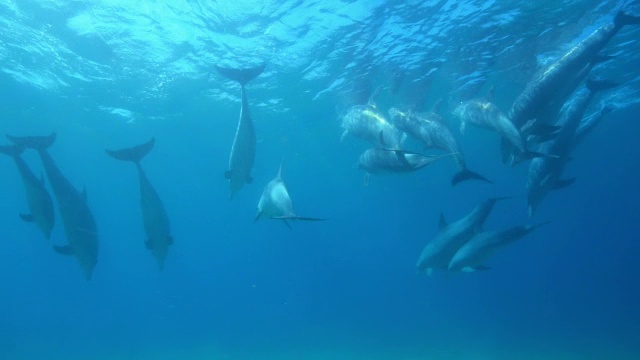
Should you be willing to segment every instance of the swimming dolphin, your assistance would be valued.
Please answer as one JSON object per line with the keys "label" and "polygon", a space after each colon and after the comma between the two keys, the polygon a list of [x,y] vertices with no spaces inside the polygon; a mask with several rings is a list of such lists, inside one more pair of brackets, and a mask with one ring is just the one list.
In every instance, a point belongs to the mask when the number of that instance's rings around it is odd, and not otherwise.
{"label": "swimming dolphin", "polygon": [[49,193],[44,186],[44,176],[39,179],[35,176],[21,156],[23,148],[17,145],[12,146],[0,146],[0,153],[11,156],[14,160],[20,174],[26,194],[29,211],[29,214],[19,214],[20,218],[27,222],[31,222],[37,225],[48,240],[55,223],[55,218],[52,199]]}
{"label": "swimming dolphin", "polygon": [[117,150],[106,150],[106,153],[113,158],[122,161],[129,161],[135,163],[139,177],[141,202],[141,207],[144,226],[147,237],[145,244],[157,260],[161,271],[163,270],[169,246],[173,244],[173,238],[171,234],[169,218],[163,204],[156,191],[148,179],[140,164],[141,159],[147,155],[152,149],[156,140],[152,138],[151,140],[143,144],[134,147]]}
{"label": "swimming dolphin", "polygon": [[528,150],[526,143],[520,132],[498,107],[491,102],[485,99],[473,99],[461,103],[454,109],[454,115],[461,121],[460,131],[464,133],[467,123],[475,125],[479,127],[495,131],[505,140],[519,151],[522,159],[528,159],[545,156],[545,155],[532,151]]}
{"label": "swimming dolphin", "polygon": [[491,211],[497,201],[506,198],[491,198],[480,204],[470,213],[461,219],[453,223],[447,224],[442,213],[440,219],[440,229],[436,237],[425,246],[417,262],[417,269],[421,272],[426,271],[430,276],[434,269],[447,269],[452,258],[458,250],[474,236],[482,230],[483,225]]}
{"label": "swimming dolphin", "polygon": [[18,137],[7,135],[9,140],[20,146],[37,150],[42,162],[57,202],[68,243],[66,246],[52,246],[57,253],[65,255],[74,255],[78,261],[84,273],[86,280],[91,280],[93,270],[97,262],[99,243],[96,224],[92,213],[87,203],[86,187],[83,192],[77,191],[59,170],[54,161],[46,149],[55,143],[56,133],[46,136],[38,136]]}
{"label": "swimming dolphin", "polygon": [[605,117],[616,109],[614,105],[605,105],[600,111],[582,120],[576,132],[576,144],[579,144],[602,120]]}
{"label": "swimming dolphin", "polygon": [[348,135],[352,135],[360,138],[370,143],[371,145],[376,146],[380,143],[380,134],[383,133],[383,140],[386,145],[391,148],[400,148],[402,141],[402,135],[398,129],[390,123],[382,113],[371,103],[364,105],[353,105],[342,118],[342,127],[344,131],[341,137],[341,141]]}
{"label": "swimming dolphin", "polygon": [[288,220],[318,221],[328,220],[321,218],[314,218],[297,216],[293,210],[292,203],[287,189],[282,177],[282,163],[281,161],[277,176],[268,183],[264,189],[258,204],[258,211],[256,216],[254,222],[263,218],[282,219],[289,228]]}
{"label": "swimming dolphin", "polygon": [[361,154],[358,161],[358,167],[370,174],[393,173],[403,173],[416,171],[426,166],[435,161],[455,154],[431,155],[426,155],[406,150],[379,148],[369,148]]}
{"label": "swimming dolphin", "polygon": [[397,128],[413,137],[422,143],[425,148],[433,148],[443,150],[452,153],[460,170],[452,179],[452,186],[462,181],[474,179],[485,181],[491,183],[491,181],[479,174],[468,169],[462,152],[452,132],[440,117],[434,112],[422,114],[415,114],[411,112],[405,112],[395,108],[390,108],[389,113],[393,123]]}
{"label": "swimming dolphin", "polygon": [[265,68],[265,64],[252,68],[241,69],[227,68],[216,66],[217,71],[226,78],[236,81],[240,84],[241,90],[241,105],[239,121],[232,146],[229,162],[229,170],[225,172],[225,178],[229,180],[230,192],[230,199],[243,187],[245,183],[251,183],[253,179],[250,174],[254,164],[256,147],[256,138],[254,126],[250,114],[249,105],[245,87],[246,83],[260,75]]}
{"label": "swimming dolphin", "polygon": [[597,92],[611,89],[619,84],[607,81],[597,81],[589,80],[586,85],[587,90],[577,94],[572,103],[565,109],[559,122],[562,126],[558,136],[554,139],[543,144],[541,148],[548,153],[555,155],[555,157],[537,158],[530,163],[527,185],[527,194],[529,217],[533,215],[543,199],[549,191],[566,187],[576,179],[561,179],[562,173],[576,144],[578,134],[577,132],[585,112]]}
{"label": "swimming dolphin", "polygon": [[529,234],[537,228],[545,224],[544,223],[533,226],[525,225],[515,226],[504,231],[490,231],[479,233],[466,243],[455,253],[448,266],[448,271],[459,271],[472,272],[478,270],[487,270],[486,260],[494,254],[498,250],[524,237]]}

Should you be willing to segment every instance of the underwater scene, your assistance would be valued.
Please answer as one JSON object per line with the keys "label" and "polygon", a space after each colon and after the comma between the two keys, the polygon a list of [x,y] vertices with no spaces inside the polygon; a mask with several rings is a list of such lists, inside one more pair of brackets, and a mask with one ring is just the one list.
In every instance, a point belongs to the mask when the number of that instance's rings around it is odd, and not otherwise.
{"label": "underwater scene", "polygon": [[0,359],[285,359],[389,360],[640,359],[640,37],[640,1],[351,0],[215,1],[181,0],[0,0],[0,283]]}

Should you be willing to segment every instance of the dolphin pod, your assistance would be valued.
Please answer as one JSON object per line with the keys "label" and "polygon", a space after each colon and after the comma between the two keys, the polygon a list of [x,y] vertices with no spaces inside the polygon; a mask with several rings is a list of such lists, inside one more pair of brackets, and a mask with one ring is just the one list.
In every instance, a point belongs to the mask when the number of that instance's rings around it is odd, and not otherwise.
{"label": "dolphin pod", "polygon": [[138,173],[140,186],[140,202],[144,227],[147,237],[145,245],[157,260],[160,270],[164,269],[165,260],[168,253],[169,248],[173,243],[173,238],[171,234],[169,218],[162,202],[156,191],[148,179],[139,162],[153,149],[156,140],[152,138],[151,140],[145,143],[134,147],[117,150],[106,150],[106,153],[116,160],[134,162]]}
{"label": "dolphin pod", "polygon": [[53,247],[56,252],[63,255],[72,255],[76,257],[84,273],[86,280],[90,280],[97,261],[99,244],[97,228],[93,215],[88,205],[86,188],[81,192],[76,190],[58,168],[47,150],[55,141],[56,137],[55,133],[48,136],[37,136],[19,137],[7,135],[8,139],[15,144],[27,148],[35,149],[38,153],[57,202],[68,243],[68,245],[62,246],[54,245]]}
{"label": "dolphin pod", "polygon": [[55,222],[55,217],[52,199],[44,184],[44,176],[39,179],[35,176],[21,156],[23,150],[22,146],[14,145],[12,146],[0,146],[0,153],[8,155],[14,159],[16,165],[25,189],[29,211],[29,214],[19,214],[20,218],[27,222],[36,224],[46,238],[49,239]]}

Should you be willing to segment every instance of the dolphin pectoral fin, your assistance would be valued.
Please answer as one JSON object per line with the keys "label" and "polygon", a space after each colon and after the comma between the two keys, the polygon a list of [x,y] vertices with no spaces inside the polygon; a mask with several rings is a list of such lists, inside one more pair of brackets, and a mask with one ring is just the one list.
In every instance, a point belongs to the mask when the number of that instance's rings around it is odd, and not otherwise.
{"label": "dolphin pectoral fin", "polygon": [[150,250],[154,249],[153,248],[153,244],[151,240],[147,240],[146,242],[145,240],[145,247]]}
{"label": "dolphin pectoral fin", "polygon": [[262,211],[259,211],[254,218],[253,222],[255,223],[256,221],[260,220],[260,219],[262,215]]}
{"label": "dolphin pectoral fin", "polygon": [[19,214],[19,216],[23,221],[28,222],[33,222],[34,220],[34,216],[31,214]]}
{"label": "dolphin pectoral fin", "polygon": [[574,182],[576,178],[570,178],[568,179],[560,179],[556,181],[553,187],[554,190],[561,189],[570,185]]}
{"label": "dolphin pectoral fin", "polygon": [[292,230],[292,228],[289,222],[285,219],[283,219],[284,224],[286,225],[289,230]]}
{"label": "dolphin pectoral fin", "polygon": [[455,174],[451,181],[451,185],[454,186],[463,181],[470,180],[478,180],[487,182],[492,184],[492,181],[489,180],[485,177],[466,168]]}
{"label": "dolphin pectoral fin", "polygon": [[68,245],[64,246],[53,245],[53,250],[57,253],[63,255],[72,255],[75,253],[74,252],[71,246]]}
{"label": "dolphin pectoral fin", "polygon": [[439,222],[439,228],[440,230],[447,226],[448,224],[445,218],[443,213],[440,213]]}

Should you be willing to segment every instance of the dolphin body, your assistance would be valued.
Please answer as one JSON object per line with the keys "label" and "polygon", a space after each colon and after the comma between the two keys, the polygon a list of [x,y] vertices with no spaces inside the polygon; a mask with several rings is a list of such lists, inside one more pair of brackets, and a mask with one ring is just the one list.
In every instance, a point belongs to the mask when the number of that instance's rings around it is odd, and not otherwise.
{"label": "dolphin body", "polygon": [[390,108],[389,114],[393,122],[397,128],[413,137],[422,143],[425,148],[431,148],[443,150],[452,153],[460,171],[452,178],[452,186],[462,181],[474,179],[484,181],[491,183],[491,181],[479,174],[468,169],[462,152],[452,132],[449,128],[437,114],[433,112],[422,114],[417,114],[401,111],[395,108]]}
{"label": "dolphin body", "polygon": [[65,255],[74,255],[78,261],[84,273],[86,280],[90,280],[97,261],[99,242],[96,224],[92,213],[87,203],[86,189],[82,192],[77,191],[65,177],[58,168],[46,149],[55,143],[56,133],[46,136],[15,137],[7,135],[8,139],[17,145],[37,150],[42,162],[58,205],[68,244],[64,246],[52,246],[57,253]]}
{"label": "dolphin body", "polygon": [[173,238],[171,234],[169,218],[163,204],[156,191],[148,179],[140,164],[141,159],[147,155],[152,149],[156,139],[152,139],[146,143],[134,147],[117,150],[106,150],[106,153],[113,158],[122,161],[129,161],[135,163],[139,178],[141,207],[144,226],[147,237],[145,244],[157,260],[161,272],[164,267],[166,257],[170,247],[173,243]]}
{"label": "dolphin body", "polygon": [[533,215],[543,199],[549,191],[566,187],[573,183],[576,178],[566,179],[561,179],[562,173],[578,140],[578,130],[585,112],[596,93],[615,87],[619,84],[605,81],[590,81],[586,83],[587,90],[577,94],[572,103],[565,109],[559,122],[562,126],[556,138],[541,145],[546,152],[555,155],[555,157],[536,158],[530,164],[527,185],[527,194],[529,217]]}
{"label": "dolphin body", "polygon": [[361,154],[358,161],[358,167],[370,174],[393,173],[404,173],[416,171],[426,166],[435,161],[455,154],[433,155],[425,155],[418,153],[404,150],[380,148],[370,148]]}
{"label": "dolphin body", "polygon": [[347,135],[352,135],[368,142],[375,147],[380,144],[380,134],[382,133],[384,143],[391,148],[400,148],[402,141],[402,135],[398,129],[391,123],[386,118],[371,102],[366,105],[355,105],[351,107],[343,117],[341,126],[344,130],[340,140],[344,140]]}
{"label": "dolphin body", "polygon": [[290,227],[288,220],[319,221],[327,220],[322,218],[314,218],[297,216],[293,210],[292,202],[285,184],[282,178],[282,163],[281,163],[276,177],[267,184],[264,189],[258,204],[258,212],[254,220],[254,222],[263,218],[279,219],[283,220],[288,227]]}
{"label": "dolphin body", "polygon": [[498,250],[524,237],[543,224],[534,226],[524,225],[516,226],[500,232],[492,231],[479,233],[461,247],[460,247],[451,260],[448,266],[448,270],[453,272],[458,271],[473,272],[477,270],[485,270],[489,269],[486,265],[486,260],[494,254]]}
{"label": "dolphin body", "polygon": [[230,194],[230,200],[243,187],[245,183],[251,183],[253,180],[250,174],[254,164],[256,148],[256,138],[255,129],[251,118],[247,96],[245,87],[246,83],[260,75],[265,67],[265,63],[257,67],[244,69],[225,68],[216,66],[217,71],[223,76],[240,84],[241,90],[241,103],[240,116],[233,143],[229,160],[229,169],[225,173],[225,178],[229,180]]}
{"label": "dolphin body", "polygon": [[23,148],[14,144],[13,146],[0,146],[0,153],[11,156],[14,160],[23,183],[26,194],[29,211],[29,214],[19,214],[20,218],[27,222],[35,223],[48,240],[55,223],[55,217],[52,198],[44,185],[44,176],[39,179],[35,176],[21,156]]}
{"label": "dolphin body", "polygon": [[448,269],[451,260],[457,251],[473,237],[482,230],[483,225],[496,202],[505,198],[491,198],[480,204],[470,213],[458,221],[447,224],[441,213],[440,222],[440,228],[439,232],[434,239],[425,246],[417,262],[417,268],[420,273],[426,271],[430,276],[434,269]]}

